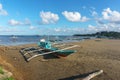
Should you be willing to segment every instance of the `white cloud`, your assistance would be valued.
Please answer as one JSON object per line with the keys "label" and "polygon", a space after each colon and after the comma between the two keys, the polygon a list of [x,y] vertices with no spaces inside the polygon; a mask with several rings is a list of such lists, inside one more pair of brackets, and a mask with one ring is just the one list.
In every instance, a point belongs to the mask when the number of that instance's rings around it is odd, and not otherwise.
{"label": "white cloud", "polygon": [[30,26],[30,30],[31,30],[35,29],[35,26]]}
{"label": "white cloud", "polygon": [[84,22],[89,20],[90,19],[85,16],[82,17],[80,13],[78,12],[71,12],[65,11],[61,13],[63,14],[63,16],[68,20],[72,22]]}
{"label": "white cloud", "polygon": [[50,12],[46,12],[42,11],[40,12],[40,16],[42,19],[42,23],[45,24],[55,23],[59,20],[59,16],[56,14]]}
{"label": "white cloud", "polygon": [[96,17],[98,14],[96,11],[92,11],[92,16]]}
{"label": "white cloud", "polygon": [[1,2],[0,4],[0,15],[6,16],[7,15],[8,15],[7,11],[3,9]]}
{"label": "white cloud", "polygon": [[51,32],[54,32],[54,34],[58,34],[69,35],[67,34],[71,35],[79,33],[83,33],[84,31],[84,29],[79,27],[63,27],[65,26],[61,27],[53,28],[52,27]]}
{"label": "white cloud", "polygon": [[96,20],[96,25],[95,26],[89,25],[88,24],[88,28],[85,30],[89,32],[103,31],[116,31],[120,32],[119,27],[120,29],[120,12],[118,11],[112,10],[109,8],[104,9],[101,13],[102,13],[102,17],[101,15],[100,17],[96,11],[92,11],[92,17],[93,15],[95,22]]}
{"label": "white cloud", "polygon": [[86,28],[87,33],[92,33],[102,31],[115,31],[120,32],[120,24],[111,23],[108,23],[104,24],[97,24],[96,26],[90,25],[88,25],[87,30]]}
{"label": "white cloud", "polygon": [[0,2],[0,11],[2,8],[2,4]]}
{"label": "white cloud", "polygon": [[56,32],[60,32],[62,30],[59,28],[55,28],[54,31]]}
{"label": "white cloud", "polygon": [[19,21],[12,19],[8,21],[8,24],[12,26],[17,26],[24,25],[22,26],[27,25],[31,25],[31,24],[30,20],[26,18],[24,21],[24,22]]}
{"label": "white cloud", "polygon": [[116,11],[113,11],[109,8],[105,9],[104,9],[102,13],[103,17],[103,19],[114,23],[120,23],[120,12]]}
{"label": "white cloud", "polygon": [[12,19],[8,21],[9,24],[13,26],[19,25],[23,24],[21,22],[13,19]]}
{"label": "white cloud", "polygon": [[97,27],[92,25],[88,25],[88,29],[89,31],[93,31],[97,32],[98,31]]}
{"label": "white cloud", "polygon": [[89,20],[90,19],[85,16],[83,16],[80,21],[81,22],[85,22]]}
{"label": "white cloud", "polygon": [[0,34],[4,35],[2,34],[7,33],[8,33],[11,32],[9,33],[16,32],[24,32],[22,30],[15,27],[10,27],[4,26],[0,26],[0,31],[1,33]]}
{"label": "white cloud", "polygon": [[81,17],[81,14],[78,12],[71,12],[65,11],[61,13],[66,17],[64,18],[68,19],[70,21],[75,22],[79,22]]}

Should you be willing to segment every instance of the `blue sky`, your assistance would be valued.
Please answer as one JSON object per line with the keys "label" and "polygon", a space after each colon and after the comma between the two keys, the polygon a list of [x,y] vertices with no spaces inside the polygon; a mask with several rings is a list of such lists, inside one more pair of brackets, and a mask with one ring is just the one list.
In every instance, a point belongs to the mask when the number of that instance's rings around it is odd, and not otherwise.
{"label": "blue sky", "polygon": [[0,35],[70,35],[75,34],[92,33],[105,30],[108,31],[119,31],[120,33],[120,8],[119,6],[120,0],[76,0],[0,0]]}

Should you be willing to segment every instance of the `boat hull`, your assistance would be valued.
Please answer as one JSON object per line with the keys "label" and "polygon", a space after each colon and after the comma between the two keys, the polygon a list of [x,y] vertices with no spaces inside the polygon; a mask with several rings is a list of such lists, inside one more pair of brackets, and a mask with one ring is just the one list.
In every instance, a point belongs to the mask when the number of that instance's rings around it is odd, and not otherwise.
{"label": "boat hull", "polygon": [[52,54],[56,56],[59,57],[67,57],[67,56],[76,52],[75,50],[62,50],[64,51],[59,51],[55,53]]}

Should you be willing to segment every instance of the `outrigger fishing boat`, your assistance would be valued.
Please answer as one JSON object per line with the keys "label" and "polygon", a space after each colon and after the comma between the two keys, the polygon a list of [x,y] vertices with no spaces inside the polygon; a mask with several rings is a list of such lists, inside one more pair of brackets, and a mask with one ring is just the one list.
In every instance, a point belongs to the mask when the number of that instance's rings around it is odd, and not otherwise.
{"label": "outrigger fishing boat", "polygon": [[[65,44],[60,45],[62,44],[53,44],[58,46],[53,47],[53,46],[49,41],[45,41],[45,39],[41,39],[39,43],[38,41],[38,48],[34,47],[25,48],[20,50],[20,51],[23,55],[26,61],[29,61],[34,58],[38,56],[40,56],[48,54],[52,54],[58,57],[65,57],[71,54],[76,52],[76,50],[67,50],[73,48],[78,46],[79,45],[74,45],[60,49],[57,47],[65,46]],[[26,56],[29,55],[29,57]]]}

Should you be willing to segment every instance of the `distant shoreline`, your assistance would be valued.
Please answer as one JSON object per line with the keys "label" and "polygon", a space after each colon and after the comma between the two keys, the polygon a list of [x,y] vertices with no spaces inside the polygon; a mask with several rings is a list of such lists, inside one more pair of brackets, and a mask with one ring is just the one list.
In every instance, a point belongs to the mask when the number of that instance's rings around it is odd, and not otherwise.
{"label": "distant shoreline", "polygon": [[90,34],[75,34],[72,36],[87,36],[99,38],[103,38],[116,39],[120,39],[120,32],[110,31],[100,31],[102,32],[98,32]]}

